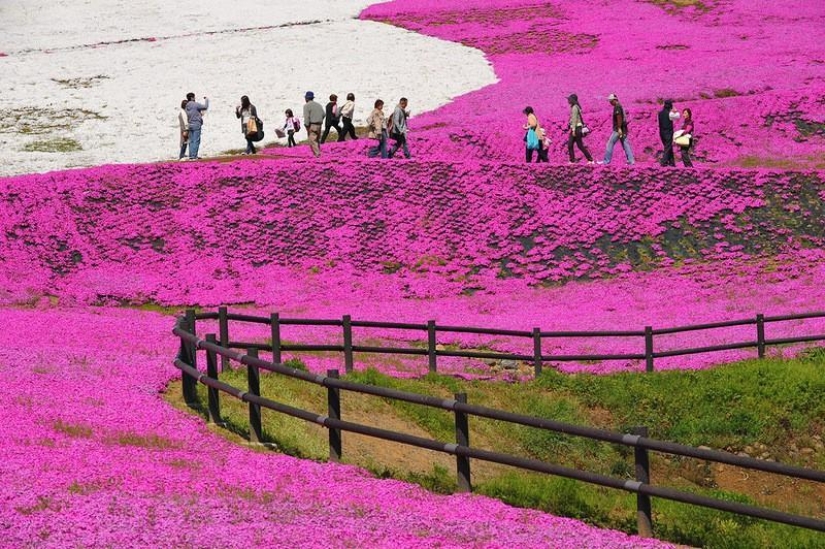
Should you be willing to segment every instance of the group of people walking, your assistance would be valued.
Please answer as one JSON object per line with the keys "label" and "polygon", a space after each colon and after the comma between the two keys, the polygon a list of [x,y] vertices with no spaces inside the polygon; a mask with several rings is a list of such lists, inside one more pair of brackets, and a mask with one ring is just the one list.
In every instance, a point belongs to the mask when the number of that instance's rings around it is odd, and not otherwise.
{"label": "group of people walking", "polygon": [[[316,101],[314,92],[308,91],[304,94],[303,121],[293,113],[292,109],[286,109],[284,125],[276,130],[278,137],[287,137],[287,147],[296,147],[295,134],[305,127],[311,152],[318,158],[321,154],[321,144],[325,143],[332,129],[336,130],[338,142],[343,142],[348,135],[353,141],[358,139],[353,121],[355,106],[355,94],[348,93],[342,106],[338,106],[338,95],[329,95],[329,101],[324,108]],[[400,148],[407,159],[411,157],[407,138],[408,132],[407,119],[409,115],[408,100],[403,97],[388,118],[384,113],[384,102],[380,99],[375,101],[374,108],[367,120],[368,137],[378,142],[367,151],[369,157],[392,158]],[[202,103],[195,101],[195,94],[190,92],[182,102],[178,117],[180,132],[180,160],[196,160],[198,156],[204,112],[209,109],[209,100],[205,96]],[[236,117],[241,120],[241,130],[246,142],[246,148],[243,154],[257,154],[255,143],[263,139],[263,122],[258,116],[257,108],[245,94],[235,110]],[[387,143],[391,137],[395,143],[390,147]]]}
{"label": "group of people walking", "polygon": [[[307,132],[309,144],[314,156],[319,157],[321,153],[320,145],[326,142],[332,127],[336,130],[338,143],[344,141],[348,135],[353,139],[358,139],[353,122],[353,115],[355,107],[355,97],[354,93],[349,93],[343,106],[338,106],[338,98],[336,94],[331,94],[325,108],[315,101],[314,91],[307,91],[304,96],[305,104],[303,110],[304,125]],[[294,133],[300,130],[300,121],[295,118],[292,112],[289,108],[286,112],[287,119],[283,128],[288,136],[288,147],[295,147]],[[322,124],[325,128],[322,134],[321,130]]]}
{"label": "group of people walking", "polygon": [[[584,140],[592,132],[584,119],[583,111],[576,94],[571,94],[567,99],[570,110],[566,131],[569,162],[576,163],[575,147],[579,149],[589,164],[611,164],[616,143],[620,143],[628,164],[633,165],[635,160],[629,138],[629,126],[627,116],[616,94],[612,93],[606,98],[612,107],[612,130],[607,142],[604,159],[596,163]],[[314,92],[308,91],[304,94],[303,123],[312,153],[318,158],[321,154],[321,144],[325,143],[332,129],[336,130],[338,143],[344,141],[348,135],[353,140],[358,139],[353,122],[356,95],[349,93],[344,104],[339,107],[337,95],[331,94],[325,108],[316,102]],[[377,141],[367,152],[369,157],[391,158],[401,149],[406,158],[410,158],[407,119],[410,113],[407,98],[402,97],[389,117],[384,113],[384,100],[377,99],[367,121],[368,138]],[[660,163],[664,166],[675,166],[673,146],[679,146],[683,165],[692,168],[691,151],[694,141],[694,123],[691,109],[687,108],[680,112],[673,105],[673,100],[667,99],[658,115],[659,134],[663,147]],[[188,159],[197,159],[200,145],[203,114],[209,107],[209,99],[205,96],[202,103],[195,101],[195,94],[190,92],[182,102],[178,118],[180,127],[180,146],[179,159],[184,160],[189,149]],[[522,110],[526,118],[524,138],[527,162],[531,163],[535,155],[537,162],[548,162],[550,139],[531,105]],[[244,95],[235,111],[236,116],[241,122],[241,129],[246,142],[245,154],[257,154],[255,143],[263,138],[263,123],[248,96]],[[296,147],[295,135],[303,126],[291,109],[286,109],[284,125],[275,131],[280,137],[287,137],[287,146]],[[675,131],[674,123],[681,119],[681,128]],[[390,138],[395,142],[389,146]]]}
{"label": "group of people walking", "polygon": [[[628,119],[616,93],[611,93],[607,98],[612,108],[612,131],[607,143],[604,159],[596,163],[583,139],[592,132],[584,119],[582,109],[576,94],[571,94],[567,99],[570,110],[570,114],[566,129],[569,162],[573,163],[577,162],[574,147],[578,148],[586,159],[588,164],[611,164],[616,143],[620,143],[625,154],[628,165],[633,165],[635,161],[628,135]],[[680,147],[682,161],[686,167],[692,167],[690,152],[694,142],[694,126],[691,109],[684,109],[681,113],[673,107],[673,100],[666,100],[658,116],[659,132],[663,147],[661,166],[675,166],[673,149],[674,144]],[[550,140],[545,129],[541,126],[533,108],[528,106],[522,111],[527,120],[523,127],[526,132],[524,138],[527,162],[531,163],[535,154],[538,162],[548,162],[548,152]],[[681,119],[683,127],[674,133],[674,121]]]}
{"label": "group of people walking", "polygon": [[[384,101],[379,99],[374,102],[374,108],[367,120],[368,136],[378,141],[376,145],[370,148],[368,152],[368,157],[392,158],[400,148],[408,160],[411,156],[407,139],[408,132],[407,119],[409,115],[408,98],[402,97],[389,118],[384,113]],[[388,148],[388,138],[394,139],[394,144]]]}
{"label": "group of people walking", "polygon": [[[310,91],[305,93],[304,122],[307,129],[309,143],[313,153],[317,157],[321,155],[320,147],[327,139],[331,129],[335,129],[338,136],[337,142],[343,142],[348,134],[352,139],[358,139],[353,122],[353,117],[355,96],[351,92],[347,96],[347,100],[342,107],[338,108],[336,94],[331,94],[325,109],[314,101],[314,93]],[[368,150],[368,157],[392,158],[398,150],[402,149],[406,159],[411,156],[407,140],[408,129],[407,120],[409,115],[408,99],[402,97],[391,116],[387,118],[384,113],[384,101],[380,99],[375,101],[373,110],[367,119],[368,137],[378,142]],[[388,147],[388,141],[391,137],[395,142],[392,147]],[[323,135],[321,131],[322,122],[324,126]],[[290,126],[288,120],[286,126]]]}

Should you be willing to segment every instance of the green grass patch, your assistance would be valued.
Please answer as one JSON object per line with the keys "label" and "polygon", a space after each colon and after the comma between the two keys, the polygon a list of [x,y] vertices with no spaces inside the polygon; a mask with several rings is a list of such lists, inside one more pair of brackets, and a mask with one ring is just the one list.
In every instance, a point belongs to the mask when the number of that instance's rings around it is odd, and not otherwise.
{"label": "green grass patch", "polygon": [[722,89],[718,89],[714,90],[713,94],[715,98],[723,98],[736,97],[742,95],[741,93],[736,90],[732,88],[724,88]]}
{"label": "green grass patch", "polygon": [[[457,393],[467,393],[470,403],[576,424],[627,432],[635,425],[647,426],[653,438],[737,452],[753,447],[770,449],[771,459],[822,470],[825,466],[822,437],[825,426],[825,349],[813,348],[795,360],[759,359],[703,371],[671,371],[649,374],[565,375],[549,370],[532,382],[518,384],[486,381],[466,381],[434,373],[418,379],[395,379],[372,369],[347,375],[347,380],[450,399]],[[472,460],[474,491],[498,498],[513,506],[539,509],[604,527],[635,533],[635,496],[630,493]],[[696,546],[733,548],[756,547],[824,547],[821,534],[654,498],[654,530],[660,539]],[[480,418],[470,417],[470,446],[503,452],[623,479],[633,479],[633,449]],[[798,482],[782,485],[780,478],[752,472],[753,485],[732,489],[723,469],[700,461],[651,453],[654,483],[709,496],[822,518],[825,490],[813,483]],[[454,414],[439,409],[342,391],[342,418],[372,425],[409,425],[425,431],[431,438],[448,442],[455,440]],[[456,475],[450,460],[414,470],[401,469],[390,457],[381,462],[381,448],[398,448],[392,443],[370,438],[369,445],[377,450],[367,460],[353,454],[350,435],[344,433],[344,460],[367,468],[381,478],[392,477],[414,482],[440,494],[456,491]],[[328,452],[326,429],[264,409],[263,416],[265,441],[276,444],[281,451],[304,458],[327,460]],[[327,389],[280,375],[261,373],[262,395],[301,409],[326,415]],[[221,394],[222,414],[230,433],[248,437],[248,405]],[[221,380],[246,389],[245,369],[221,373]],[[206,388],[198,387],[202,405],[206,403]]]}
{"label": "green grass patch", "polygon": [[86,121],[96,120],[101,121],[108,118],[97,112],[86,109],[78,108],[55,109],[38,107],[21,107],[12,109],[0,109],[0,133],[27,135],[41,135],[70,132]]}
{"label": "green grass patch", "polygon": [[747,168],[764,168],[790,170],[807,169],[814,168],[821,169],[825,169],[825,158],[821,155],[796,156],[787,158],[781,158],[763,157],[751,155],[747,155],[737,158],[731,165]]}
{"label": "green grass patch", "polygon": [[747,362],[704,371],[669,371],[649,375],[621,374],[610,376],[575,375],[570,377],[548,370],[535,384],[541,387],[570,391],[586,407],[601,406],[611,411],[617,428],[644,424],[650,427],[652,437],[696,445],[705,445],[739,451],[745,446],[757,442],[779,448],[785,447],[793,438],[802,437],[811,432],[821,435],[825,421],[825,376],[822,369],[824,361],[818,353],[793,361],[769,359]]}
{"label": "green grass patch", "polygon": [[75,152],[83,149],[79,142],[71,138],[51,138],[53,139],[39,140],[25,144],[23,148],[23,152],[43,152],[56,153]]}
{"label": "green grass patch", "polygon": [[100,83],[101,81],[110,79],[105,75],[97,75],[90,77],[82,77],[58,79],[52,78],[51,80],[66,89],[88,89],[93,87]]}
{"label": "green grass patch", "polygon": [[75,424],[67,423],[61,420],[58,420],[53,423],[54,430],[72,438],[91,438],[93,434],[93,430],[88,426],[80,424]]}
{"label": "green grass patch", "polygon": [[144,435],[129,431],[113,434],[107,439],[110,444],[160,450],[179,449],[185,447],[182,442],[169,439],[152,433]]}
{"label": "green grass patch", "polygon": [[703,13],[708,11],[711,9],[705,1],[701,0],[647,0],[651,3],[662,8],[669,13],[675,13],[686,8],[693,8],[698,10]]}

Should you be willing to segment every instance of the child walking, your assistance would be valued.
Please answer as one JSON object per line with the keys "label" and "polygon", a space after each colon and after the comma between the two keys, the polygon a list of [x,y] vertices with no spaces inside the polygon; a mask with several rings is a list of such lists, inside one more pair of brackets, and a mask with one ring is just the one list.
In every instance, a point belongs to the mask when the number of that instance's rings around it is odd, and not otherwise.
{"label": "child walking", "polygon": [[288,137],[288,147],[296,147],[296,142],[294,136],[295,133],[300,130],[301,124],[299,118],[294,116],[293,112],[290,108],[285,111],[286,119],[283,129],[286,130]]}

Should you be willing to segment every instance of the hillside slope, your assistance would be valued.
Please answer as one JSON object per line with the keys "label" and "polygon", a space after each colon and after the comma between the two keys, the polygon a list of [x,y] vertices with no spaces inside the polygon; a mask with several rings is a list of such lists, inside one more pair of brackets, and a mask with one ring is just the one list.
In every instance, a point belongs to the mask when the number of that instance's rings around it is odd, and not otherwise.
{"label": "hillside slope", "polygon": [[755,258],[801,269],[820,260],[825,232],[821,221],[825,204],[825,172],[706,170],[681,172],[659,169],[594,171],[578,168],[531,170],[521,165],[425,162],[398,163],[392,170],[376,171],[363,162],[238,162],[226,164],[114,166],[0,180],[0,276],[3,302],[12,303],[47,294],[91,304],[122,303],[210,304],[267,300],[265,295],[289,289],[293,281],[315,277],[330,285],[393,281],[410,297],[441,297],[494,289],[504,283],[528,287],[715,260],[718,267]]}

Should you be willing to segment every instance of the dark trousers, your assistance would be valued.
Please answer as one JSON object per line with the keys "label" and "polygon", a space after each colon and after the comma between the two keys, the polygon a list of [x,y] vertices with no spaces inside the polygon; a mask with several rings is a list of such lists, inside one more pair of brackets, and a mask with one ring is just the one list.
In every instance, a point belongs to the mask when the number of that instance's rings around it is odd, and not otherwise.
{"label": "dark trousers", "polygon": [[576,162],[574,150],[574,144],[578,147],[588,161],[592,163],[593,158],[590,152],[584,143],[581,133],[578,130],[574,133],[570,133],[568,137],[568,153],[570,162]]}
{"label": "dark trousers", "polygon": [[246,153],[249,154],[254,154],[257,152],[254,143],[251,139],[247,138],[246,140],[247,144]]}
{"label": "dark trousers", "polygon": [[690,155],[690,147],[680,147],[681,159],[685,167],[693,167]]}
{"label": "dark trousers", "polygon": [[343,132],[339,132],[338,141],[344,141],[347,134],[351,135],[349,136],[354,140],[358,139],[357,135],[356,135],[354,126],[351,119],[346,117],[342,117]]}
{"label": "dark trousers", "polygon": [[392,137],[396,143],[388,150],[388,157],[392,158],[399,149],[403,150],[404,154],[407,159],[411,158],[411,154],[409,148],[406,136],[406,134],[398,133],[393,133]]}
{"label": "dark trousers", "polygon": [[675,166],[674,154],[673,149],[673,140],[672,135],[668,136],[660,135],[660,138],[663,144],[663,152],[661,162],[661,166]]}
{"label": "dark trousers", "polygon": [[531,163],[533,158],[533,153],[536,152],[537,154],[537,163],[548,162],[548,151],[544,147],[543,143],[540,141],[538,150],[533,150],[526,147],[526,159],[527,163]]}
{"label": "dark trousers", "polygon": [[341,141],[342,130],[337,120],[332,123],[328,123],[325,125],[325,129],[322,136],[320,140],[321,143],[324,143],[328,136],[331,128],[335,128],[338,135],[338,141]]}

